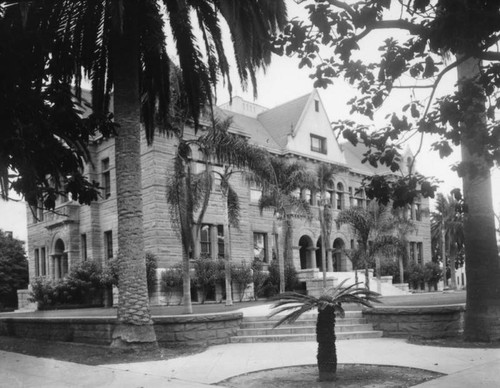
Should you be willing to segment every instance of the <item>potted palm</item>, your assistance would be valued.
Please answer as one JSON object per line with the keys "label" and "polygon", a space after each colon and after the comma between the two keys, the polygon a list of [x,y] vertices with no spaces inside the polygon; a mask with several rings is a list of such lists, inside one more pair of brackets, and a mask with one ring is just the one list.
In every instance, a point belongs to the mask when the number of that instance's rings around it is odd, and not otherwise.
{"label": "potted palm", "polygon": [[319,381],[331,381],[335,380],[337,365],[335,326],[336,315],[342,318],[346,315],[342,306],[343,303],[358,304],[367,307],[372,307],[372,302],[379,302],[378,298],[378,294],[363,287],[359,287],[359,282],[344,288],[347,278],[337,286],[326,290],[319,298],[313,296],[290,292],[283,293],[277,296],[278,301],[272,306],[273,311],[268,315],[271,317],[283,313],[287,313],[273,326],[275,328],[283,324],[293,323],[303,314],[312,310],[317,309],[318,313],[316,325],[316,336],[318,344],[317,362],[319,374]]}

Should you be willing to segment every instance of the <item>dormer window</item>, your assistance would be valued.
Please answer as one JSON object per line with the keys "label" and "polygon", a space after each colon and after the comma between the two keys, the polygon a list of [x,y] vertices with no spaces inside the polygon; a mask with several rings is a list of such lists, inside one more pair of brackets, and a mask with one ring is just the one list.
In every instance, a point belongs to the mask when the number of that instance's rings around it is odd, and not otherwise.
{"label": "dormer window", "polygon": [[319,101],[317,100],[314,101],[315,108],[315,112],[319,112]]}
{"label": "dormer window", "polygon": [[323,154],[327,154],[327,149],[326,138],[311,134],[311,151],[318,152]]}

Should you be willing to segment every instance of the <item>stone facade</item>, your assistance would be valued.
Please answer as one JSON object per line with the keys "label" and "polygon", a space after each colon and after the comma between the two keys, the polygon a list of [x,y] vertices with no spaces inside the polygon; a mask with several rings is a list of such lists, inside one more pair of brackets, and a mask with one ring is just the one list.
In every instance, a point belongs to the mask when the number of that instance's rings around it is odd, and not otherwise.
{"label": "stone facade", "polygon": [[[235,97],[232,103],[221,106],[217,114],[234,119],[231,130],[249,138],[250,142],[266,148],[272,153],[283,157],[302,160],[313,172],[321,161],[343,167],[343,172],[336,177],[330,193],[335,218],[341,209],[353,206],[367,206],[367,201],[363,193],[357,193],[363,178],[369,175],[389,172],[361,164],[360,151],[349,145],[342,145],[337,142],[318,94],[314,91],[308,95],[271,109],[267,109]],[[102,198],[89,206],[80,206],[72,201],[57,203],[56,213],[38,212],[38,218],[28,211],[28,251],[31,279],[36,276],[63,277],[74,264],[82,260],[96,260],[102,264],[117,254],[116,184],[113,139],[97,139],[91,147],[92,164],[86,167],[86,174],[103,186]],[[173,171],[173,159],[178,145],[175,138],[158,135],[151,146],[142,140],[142,176],[145,249],[158,257],[158,268],[167,268],[181,262],[182,250],[179,232],[172,223],[166,198],[167,175]],[[231,230],[232,261],[249,263],[257,256],[267,263],[271,260],[275,246],[275,235],[281,236],[281,224],[276,221],[271,211],[260,212],[258,206],[258,189],[249,185],[241,176],[235,176],[231,182],[239,194],[241,210],[240,228]],[[293,262],[298,271],[322,266],[318,246],[320,235],[319,221],[315,218],[310,222],[299,219],[293,219]],[[423,200],[407,211],[415,221],[417,228],[407,236],[414,260],[422,263],[431,260],[429,209],[428,200]],[[204,221],[203,240],[198,249],[210,253],[212,257],[222,254],[223,218],[220,210],[221,194],[215,184]],[[356,242],[349,227],[345,225],[334,227],[331,238],[332,246],[328,248],[336,255],[335,265],[328,263],[328,269],[339,272],[352,270],[352,264],[339,248],[355,246]],[[313,213],[318,214],[316,193],[303,192],[313,206]],[[188,129],[186,136],[195,136]],[[162,300],[157,295],[154,300]]]}

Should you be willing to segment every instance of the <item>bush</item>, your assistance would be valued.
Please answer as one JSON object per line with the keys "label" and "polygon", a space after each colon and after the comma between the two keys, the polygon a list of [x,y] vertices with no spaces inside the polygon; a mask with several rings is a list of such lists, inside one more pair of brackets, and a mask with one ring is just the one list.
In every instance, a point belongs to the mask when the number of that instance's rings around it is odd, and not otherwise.
{"label": "bush", "polygon": [[401,283],[400,276],[399,265],[397,259],[393,259],[385,258],[381,260],[381,276],[392,276],[393,278],[393,283]]}
{"label": "bush", "polygon": [[437,284],[439,280],[440,280],[442,276],[442,272],[440,267],[438,263],[434,262],[427,262],[424,267],[424,279],[429,285],[429,287],[434,287],[432,288],[437,289]]}
{"label": "bush", "polygon": [[209,258],[202,258],[194,260],[194,275],[193,282],[196,287],[200,290],[201,294],[201,303],[204,303],[210,290],[212,290],[218,282],[219,283],[224,277],[224,262],[221,260],[213,260]]}
{"label": "bush", "polygon": [[101,286],[105,288],[109,288],[113,286],[118,286],[119,262],[119,258],[114,258],[109,260],[108,260],[106,264],[102,270],[101,277]]}
{"label": "bush", "polygon": [[150,252],[146,252],[146,271],[147,281],[148,295],[151,296],[151,294],[155,291],[156,287],[156,279],[157,261],[157,256]]}
{"label": "bush", "polygon": [[267,271],[263,271],[263,265],[262,261],[258,259],[254,259],[252,263],[251,268],[253,271],[254,296],[256,298],[265,297],[265,287],[269,274]]}
{"label": "bush", "polygon": [[[169,305],[171,300],[174,293],[180,291],[182,292],[183,280],[182,263],[177,265],[166,269],[166,271],[162,273],[161,278],[160,285],[161,289],[166,295],[167,305]],[[181,303],[182,299],[180,299],[179,304]]]}
{"label": "bush", "polygon": [[[269,266],[269,274],[263,285],[262,290],[262,294],[266,297],[272,297],[279,293],[280,287],[280,282],[279,265],[278,260],[272,260]],[[285,282],[285,291],[293,291],[299,287],[299,283],[297,273],[295,269],[292,264],[286,263],[284,268]]]}
{"label": "bush", "polygon": [[83,305],[98,304],[102,304],[103,274],[98,264],[94,261],[84,261],[75,266],[65,278],[56,280],[48,279],[42,277],[36,278],[31,282],[32,290],[30,300],[34,302],[38,302],[41,308],[51,306],[55,306],[69,304],[78,304]]}
{"label": "bush", "polygon": [[418,264],[414,262],[410,262],[405,272],[405,277],[412,288],[416,290],[422,289],[425,281],[424,274],[424,267],[422,264]]}
{"label": "bush", "polygon": [[237,265],[231,265],[231,278],[232,282],[238,285],[239,292],[239,301],[242,302],[245,292],[246,288],[253,282],[253,273],[252,269],[244,260],[241,264]]}

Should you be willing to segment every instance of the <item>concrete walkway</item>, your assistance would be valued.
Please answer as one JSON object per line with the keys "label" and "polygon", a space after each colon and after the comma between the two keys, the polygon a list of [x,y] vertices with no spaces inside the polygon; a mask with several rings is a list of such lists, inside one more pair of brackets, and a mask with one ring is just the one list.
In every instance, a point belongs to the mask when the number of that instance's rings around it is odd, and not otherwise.
{"label": "concrete walkway", "polygon": [[[174,388],[217,386],[218,382],[230,377],[249,372],[272,368],[296,365],[315,364],[317,346],[315,342],[284,342],[276,343],[231,344],[210,347],[205,352],[170,360],[98,366],[96,367],[17,354],[0,351],[0,387],[48,387],[161,387],[166,386]],[[447,374],[443,377],[417,386],[422,388],[441,387],[484,387],[493,388],[500,387],[500,349],[472,349],[433,347],[408,344],[405,340],[385,338],[337,341],[337,353],[339,363],[360,363],[402,366],[425,369]],[[243,312],[247,315],[263,314],[258,308]]]}

